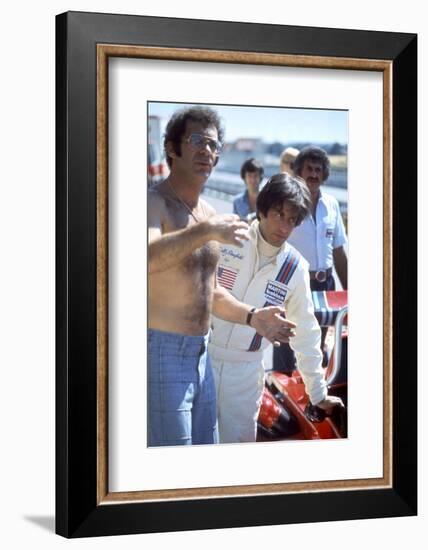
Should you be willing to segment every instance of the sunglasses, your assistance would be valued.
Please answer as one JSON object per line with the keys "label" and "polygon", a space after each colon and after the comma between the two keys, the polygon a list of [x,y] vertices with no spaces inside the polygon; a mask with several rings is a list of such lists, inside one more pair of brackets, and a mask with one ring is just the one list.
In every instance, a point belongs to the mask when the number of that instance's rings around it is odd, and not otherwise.
{"label": "sunglasses", "polygon": [[184,140],[187,144],[188,142],[189,147],[195,150],[200,150],[206,147],[207,143],[210,150],[213,154],[217,154],[221,151],[222,145],[219,141],[201,134],[194,133]]}

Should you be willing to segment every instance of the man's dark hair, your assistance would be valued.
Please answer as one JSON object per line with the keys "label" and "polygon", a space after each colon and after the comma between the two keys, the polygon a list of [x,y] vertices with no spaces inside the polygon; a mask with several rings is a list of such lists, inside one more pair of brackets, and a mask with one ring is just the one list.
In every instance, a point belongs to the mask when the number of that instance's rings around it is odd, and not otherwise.
{"label": "man's dark hair", "polygon": [[300,176],[303,168],[304,163],[306,160],[314,162],[321,163],[323,170],[323,181],[326,181],[328,179],[330,172],[330,161],[326,151],[319,147],[313,146],[307,146],[300,151],[294,162],[293,169],[296,175]]}
{"label": "man's dark hair", "polygon": [[247,160],[242,164],[240,171],[241,178],[245,181],[245,176],[247,172],[259,172],[260,178],[260,180],[263,176],[264,174],[264,169],[260,162],[258,161],[254,158],[251,158]]}
{"label": "man's dark hair", "polygon": [[260,219],[260,213],[267,217],[269,209],[282,209],[284,202],[287,202],[287,205],[295,208],[297,217],[296,226],[301,224],[304,219],[309,215],[311,207],[310,195],[307,187],[304,181],[300,178],[293,177],[286,173],[280,173],[271,176],[259,194],[256,202],[257,218]]}
{"label": "man's dark hair", "polygon": [[224,133],[219,116],[213,109],[206,107],[195,106],[193,107],[180,109],[173,114],[167,125],[164,137],[164,146],[167,164],[170,168],[172,164],[172,158],[168,155],[166,147],[167,143],[171,141],[175,153],[181,157],[181,141],[186,131],[187,120],[202,124],[204,127],[213,126],[217,129],[219,143],[223,143]]}

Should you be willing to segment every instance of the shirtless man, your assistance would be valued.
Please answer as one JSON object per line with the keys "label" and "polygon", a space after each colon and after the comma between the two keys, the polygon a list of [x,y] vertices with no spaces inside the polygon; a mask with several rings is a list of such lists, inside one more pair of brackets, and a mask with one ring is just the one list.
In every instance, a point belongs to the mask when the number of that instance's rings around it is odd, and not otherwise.
{"label": "shirtless man", "polygon": [[218,215],[200,196],[203,187],[218,159],[223,134],[217,114],[211,109],[195,107],[176,112],[168,123],[164,142],[170,174],[166,180],[149,191],[148,225],[149,229],[149,253],[148,410],[148,446],[214,443],[218,441],[214,382],[207,352],[208,336],[211,314],[234,323],[249,324],[273,343],[286,342],[294,333],[294,324],[281,318],[282,308],[274,307],[257,309],[238,301],[216,282],[216,269],[219,256],[219,243],[242,245],[242,240],[246,240],[248,226],[235,215]]}

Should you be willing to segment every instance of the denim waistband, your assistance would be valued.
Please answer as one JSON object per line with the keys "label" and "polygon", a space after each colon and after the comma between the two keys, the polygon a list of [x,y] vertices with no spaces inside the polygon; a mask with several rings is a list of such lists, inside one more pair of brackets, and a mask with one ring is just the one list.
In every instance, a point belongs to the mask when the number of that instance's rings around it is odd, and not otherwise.
{"label": "denim waistband", "polygon": [[181,352],[191,352],[192,350],[199,351],[202,346],[207,347],[209,339],[210,332],[204,335],[184,335],[177,333],[168,332],[149,328],[148,331],[148,336],[149,344],[154,345],[158,344],[163,346],[167,346]]}

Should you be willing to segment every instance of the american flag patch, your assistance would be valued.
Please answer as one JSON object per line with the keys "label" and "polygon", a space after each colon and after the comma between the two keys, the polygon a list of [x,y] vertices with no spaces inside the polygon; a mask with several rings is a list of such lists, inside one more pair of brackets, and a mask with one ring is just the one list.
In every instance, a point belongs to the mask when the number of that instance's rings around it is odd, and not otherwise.
{"label": "american flag patch", "polygon": [[238,270],[224,267],[219,265],[217,273],[218,281],[220,285],[229,290],[232,290],[237,276]]}

